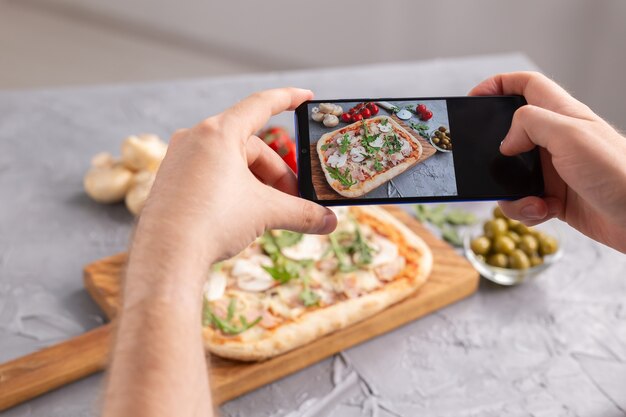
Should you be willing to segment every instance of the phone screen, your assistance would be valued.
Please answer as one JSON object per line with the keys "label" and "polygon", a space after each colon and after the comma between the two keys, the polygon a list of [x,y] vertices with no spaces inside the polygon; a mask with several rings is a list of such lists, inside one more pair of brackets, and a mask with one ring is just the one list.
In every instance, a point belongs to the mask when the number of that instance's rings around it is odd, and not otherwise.
{"label": "phone screen", "polygon": [[298,182],[301,196],[325,205],[370,204],[412,202],[514,199],[543,193],[543,179],[538,149],[512,157],[502,156],[498,147],[509,130],[514,112],[527,103],[522,96],[490,96],[482,97],[317,100],[305,102],[296,109],[296,126],[298,150]]}

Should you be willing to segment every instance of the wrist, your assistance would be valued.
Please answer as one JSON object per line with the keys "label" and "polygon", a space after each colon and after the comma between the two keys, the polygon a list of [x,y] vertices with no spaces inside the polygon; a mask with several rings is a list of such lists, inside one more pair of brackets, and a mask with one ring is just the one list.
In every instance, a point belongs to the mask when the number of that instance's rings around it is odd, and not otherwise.
{"label": "wrist", "polygon": [[182,222],[173,222],[172,220],[156,221],[150,215],[139,220],[131,248],[125,278],[123,308],[128,308],[145,300],[157,300],[161,303],[186,306],[202,304],[202,291],[210,266],[214,261],[214,251],[207,236],[202,233],[203,228],[188,227]]}

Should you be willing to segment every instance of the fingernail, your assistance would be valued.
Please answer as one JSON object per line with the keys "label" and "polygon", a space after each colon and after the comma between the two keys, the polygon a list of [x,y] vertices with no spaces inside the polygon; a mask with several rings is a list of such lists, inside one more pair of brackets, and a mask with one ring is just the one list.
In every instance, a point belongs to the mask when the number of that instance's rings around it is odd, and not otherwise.
{"label": "fingernail", "polygon": [[536,220],[541,219],[545,217],[538,209],[535,205],[528,205],[524,207],[520,210],[520,214],[524,217],[528,219],[531,219]]}
{"label": "fingernail", "polygon": [[325,214],[322,220],[323,226],[321,230],[323,232],[331,232],[334,227],[336,220],[335,214],[332,212],[328,212],[330,213]]}

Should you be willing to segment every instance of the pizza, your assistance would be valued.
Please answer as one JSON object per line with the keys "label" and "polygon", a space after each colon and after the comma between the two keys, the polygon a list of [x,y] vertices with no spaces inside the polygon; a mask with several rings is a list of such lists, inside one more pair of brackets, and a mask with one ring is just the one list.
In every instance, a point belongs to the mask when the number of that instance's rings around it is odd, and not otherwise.
{"label": "pizza", "polygon": [[390,117],[386,116],[378,116],[369,119],[356,122],[344,127],[325,134],[317,141],[317,151],[324,174],[329,184],[336,192],[345,197],[353,198],[362,196],[407,170],[418,162],[422,154],[422,147],[417,139]]}
{"label": "pizza", "polygon": [[235,257],[213,265],[204,289],[203,334],[206,350],[219,356],[246,361],[257,361],[278,355],[310,342],[320,337],[372,316],[389,306],[411,295],[426,282],[432,267],[432,254],[425,242],[384,209],[373,207],[342,207],[333,209],[338,217],[338,228],[328,236],[302,234],[286,231],[268,231]]}

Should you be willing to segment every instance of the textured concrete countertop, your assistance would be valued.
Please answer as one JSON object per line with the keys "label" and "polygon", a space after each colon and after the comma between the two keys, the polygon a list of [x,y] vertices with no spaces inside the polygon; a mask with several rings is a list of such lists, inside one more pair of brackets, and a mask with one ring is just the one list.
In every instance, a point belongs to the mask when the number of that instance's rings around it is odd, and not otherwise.
{"label": "textured concrete countertop", "polygon": [[[626,408],[626,257],[590,240],[563,225],[556,225],[567,244],[565,259],[536,280],[514,288],[502,288],[482,283],[477,295],[221,406],[225,416],[345,416],[619,416]],[[408,96],[461,95],[493,72],[535,68],[521,55],[495,56],[201,80],[24,92],[0,92],[0,361],[5,361],[84,332],[102,323],[102,314],[82,287],[81,268],[85,263],[126,249],[133,220],[123,206],[101,206],[90,201],[82,192],[81,180],[92,155],[103,150],[117,152],[122,139],[130,133],[155,132],[166,138],[177,128],[190,125],[258,89],[286,85],[313,88],[319,97]],[[103,376],[96,375],[7,411],[4,416],[97,416]],[[491,204],[465,204],[461,205],[485,216]],[[292,115],[285,114],[273,121],[292,127]]]}

